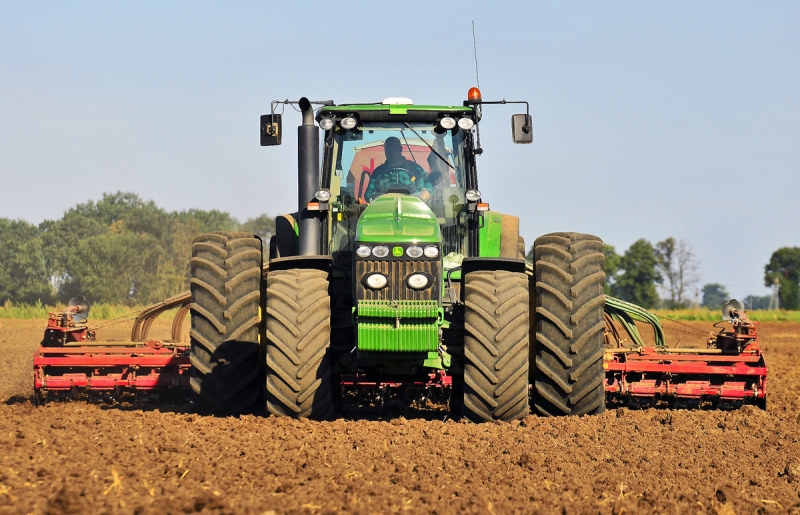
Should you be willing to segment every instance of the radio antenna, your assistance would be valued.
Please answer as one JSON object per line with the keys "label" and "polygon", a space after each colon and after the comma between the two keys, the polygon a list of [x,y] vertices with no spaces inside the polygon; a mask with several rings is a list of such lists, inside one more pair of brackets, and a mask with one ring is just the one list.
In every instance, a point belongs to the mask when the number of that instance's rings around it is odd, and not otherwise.
{"label": "radio antenna", "polygon": [[[478,65],[477,53],[477,49],[474,20],[472,20],[472,26],[473,44],[475,65],[476,75],[476,81],[478,89],[480,90],[479,76]],[[473,152],[477,155],[481,155],[483,152],[480,142],[480,135],[479,124],[475,124],[476,138],[476,147]],[[480,119],[481,113],[481,106],[477,104],[476,111],[479,119]]]}
{"label": "radio antenna", "polygon": [[474,19],[472,22],[473,48],[474,48],[474,55],[476,74],[476,80],[478,89],[480,89],[479,76],[478,69],[477,48],[476,41],[475,28]]}

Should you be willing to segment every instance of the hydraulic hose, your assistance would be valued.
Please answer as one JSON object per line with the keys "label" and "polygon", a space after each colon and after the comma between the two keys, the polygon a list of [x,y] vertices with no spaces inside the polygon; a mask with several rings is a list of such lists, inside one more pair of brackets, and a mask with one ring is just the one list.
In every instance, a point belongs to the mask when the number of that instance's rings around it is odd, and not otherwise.
{"label": "hydraulic hose", "polygon": [[619,323],[637,346],[643,347],[644,345],[642,338],[635,324],[636,321],[647,323],[653,327],[656,345],[661,346],[665,346],[665,337],[663,329],[657,316],[643,308],[634,304],[606,295],[605,311],[615,321]]}

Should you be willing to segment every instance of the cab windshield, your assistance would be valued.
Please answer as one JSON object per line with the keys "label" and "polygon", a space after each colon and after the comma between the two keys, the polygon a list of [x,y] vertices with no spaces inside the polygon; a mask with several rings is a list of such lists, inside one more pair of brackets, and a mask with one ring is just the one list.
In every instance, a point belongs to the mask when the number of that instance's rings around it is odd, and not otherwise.
{"label": "cab windshield", "polygon": [[467,133],[463,129],[444,130],[434,123],[374,122],[349,130],[335,129],[326,142],[326,162],[331,180],[330,189],[335,201],[330,242],[334,256],[340,251],[352,250],[352,237],[358,217],[366,206],[379,195],[389,192],[401,192],[413,195],[424,201],[435,214],[442,230],[445,260],[449,254],[463,255],[465,246],[464,196],[466,167],[464,150]]}

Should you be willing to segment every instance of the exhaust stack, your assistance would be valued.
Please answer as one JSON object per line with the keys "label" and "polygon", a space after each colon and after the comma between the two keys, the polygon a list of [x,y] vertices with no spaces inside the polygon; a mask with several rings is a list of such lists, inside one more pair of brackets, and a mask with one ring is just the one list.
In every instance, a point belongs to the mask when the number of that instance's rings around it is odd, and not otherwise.
{"label": "exhaust stack", "polygon": [[319,129],[314,122],[314,113],[310,101],[304,96],[299,101],[303,122],[298,128],[298,211],[299,215],[298,226],[298,255],[318,255],[320,251],[320,238],[321,233],[320,222],[315,212],[311,212],[307,208],[308,203],[314,201],[314,196],[319,187],[318,167],[319,163]]}

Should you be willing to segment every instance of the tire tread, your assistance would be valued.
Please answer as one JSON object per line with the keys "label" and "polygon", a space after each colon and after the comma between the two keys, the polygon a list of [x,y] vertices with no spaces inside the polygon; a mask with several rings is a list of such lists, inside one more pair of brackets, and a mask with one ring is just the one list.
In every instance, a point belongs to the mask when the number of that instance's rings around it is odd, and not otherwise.
{"label": "tire tread", "polygon": [[[193,409],[200,413],[225,416],[259,411],[262,387],[259,379],[262,369],[259,348],[259,315],[261,299],[261,240],[248,233],[218,232],[198,236],[193,242],[192,249],[190,289],[192,297],[191,312],[191,398]],[[243,277],[232,284],[227,278]]]}
{"label": "tire tread", "polygon": [[605,325],[603,316],[604,302],[603,241],[595,236],[577,233],[556,233],[539,237],[534,244],[535,305],[536,319],[534,386],[532,392],[534,411],[546,416],[596,414],[605,411],[603,358],[604,348],[603,329]]}
{"label": "tire tread", "polygon": [[499,420],[507,421],[521,419],[529,414],[529,324],[528,279],[525,274],[502,271],[475,271],[467,275],[465,282],[465,324],[463,402],[458,406],[464,416],[476,422]]}
{"label": "tire tread", "polygon": [[270,272],[267,277],[266,301],[267,367],[266,383],[267,411],[278,416],[301,417],[319,420],[325,420],[333,416],[333,404],[331,396],[331,376],[328,352],[330,345],[330,298],[328,292],[329,274],[320,270],[292,269]]}

